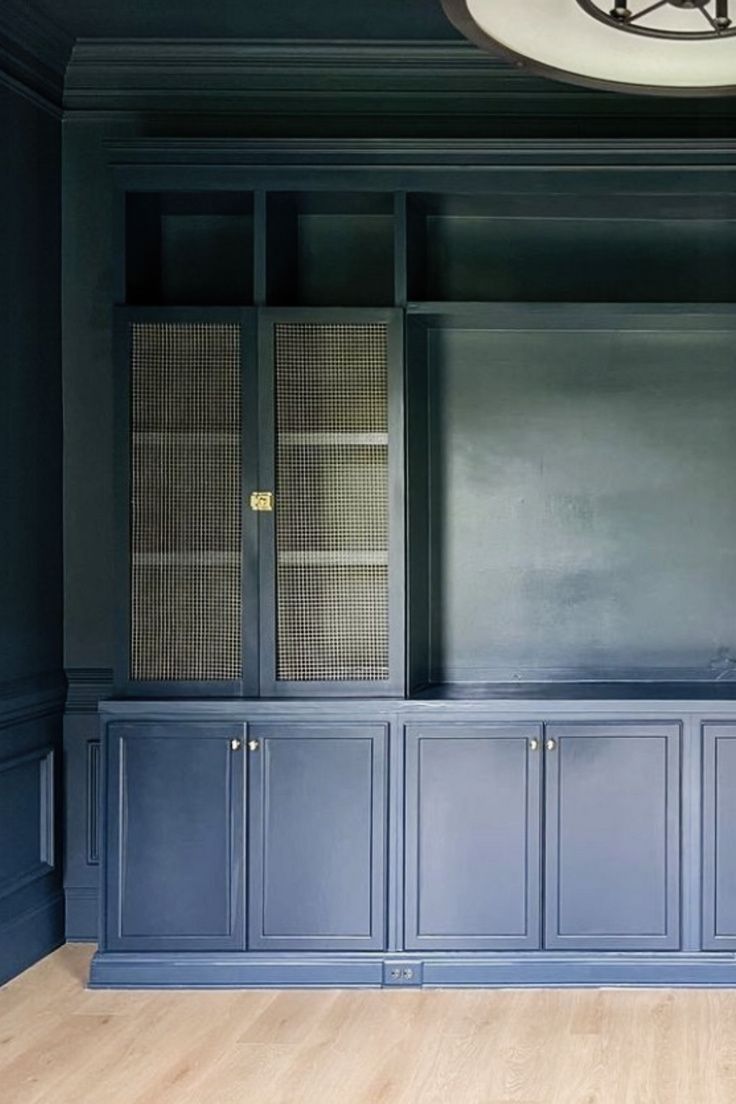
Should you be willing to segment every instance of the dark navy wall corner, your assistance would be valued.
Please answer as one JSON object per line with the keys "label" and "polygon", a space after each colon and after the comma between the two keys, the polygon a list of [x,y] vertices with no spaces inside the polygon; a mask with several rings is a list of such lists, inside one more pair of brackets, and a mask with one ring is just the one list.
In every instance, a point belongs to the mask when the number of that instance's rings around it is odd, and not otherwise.
{"label": "dark navy wall corner", "polygon": [[64,888],[66,908],[65,938],[74,941],[96,941],[98,930],[98,889],[100,866],[100,833],[101,829],[100,788],[100,748],[98,710],[99,702],[110,695],[112,688],[112,671],[106,668],[76,668],[67,670],[68,690],[64,723],[64,791],[68,798],[64,807]]}
{"label": "dark navy wall corner", "polygon": [[36,104],[56,112],[60,111],[65,71],[74,40],[67,31],[49,19],[45,14],[21,0],[4,0],[0,13],[0,82],[11,87],[20,95],[35,100]]}
{"label": "dark navy wall corner", "polygon": [[61,725],[65,688],[62,660],[62,431],[60,342],[60,179],[61,155],[60,90],[64,63],[59,52],[60,40],[29,13],[26,6],[12,2],[0,14],[0,132],[3,136],[3,162],[0,174],[0,201],[5,217],[0,268],[0,291],[9,323],[0,330],[3,398],[0,404],[0,508],[3,561],[0,576],[0,926],[0,983],[15,975],[64,941],[61,844]]}

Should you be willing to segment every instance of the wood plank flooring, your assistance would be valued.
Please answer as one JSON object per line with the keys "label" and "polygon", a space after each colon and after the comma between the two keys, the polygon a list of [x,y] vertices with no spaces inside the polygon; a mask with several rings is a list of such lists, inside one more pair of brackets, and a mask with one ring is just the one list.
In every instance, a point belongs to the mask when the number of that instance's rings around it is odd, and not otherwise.
{"label": "wood plank flooring", "polygon": [[4,1104],[736,1104],[736,991],[560,991],[88,992],[83,987],[92,948],[70,944],[0,990],[0,1101]]}

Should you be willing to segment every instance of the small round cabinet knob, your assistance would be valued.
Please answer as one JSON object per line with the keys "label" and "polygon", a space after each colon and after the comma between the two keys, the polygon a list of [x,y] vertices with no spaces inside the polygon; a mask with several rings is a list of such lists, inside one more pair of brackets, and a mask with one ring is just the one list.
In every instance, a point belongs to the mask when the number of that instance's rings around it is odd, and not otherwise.
{"label": "small round cabinet knob", "polygon": [[232,751],[239,751],[242,745],[240,739],[232,739],[230,742],[230,746]]}
{"label": "small round cabinet knob", "polygon": [[540,745],[540,741],[536,738],[531,738],[529,741],[529,747],[532,752],[539,750]]}
{"label": "small round cabinet knob", "polygon": [[546,749],[551,752],[556,750],[557,744],[556,740],[550,737],[546,742]]}
{"label": "small round cabinet knob", "polygon": [[255,739],[248,740],[247,746],[250,752],[254,752],[258,750],[260,746],[259,741]]}

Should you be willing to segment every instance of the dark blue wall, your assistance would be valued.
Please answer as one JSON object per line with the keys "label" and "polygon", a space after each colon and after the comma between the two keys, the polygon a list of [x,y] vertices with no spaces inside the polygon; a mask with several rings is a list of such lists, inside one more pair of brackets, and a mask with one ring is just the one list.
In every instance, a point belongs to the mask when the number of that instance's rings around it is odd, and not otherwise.
{"label": "dark blue wall", "polygon": [[62,426],[60,352],[60,121],[53,111],[24,93],[0,84],[0,132],[3,152],[0,161],[0,203],[3,247],[0,251],[0,371],[3,377],[0,404],[0,767],[0,983],[62,942],[63,916],[58,822],[61,757],[60,733],[63,696],[62,629]]}

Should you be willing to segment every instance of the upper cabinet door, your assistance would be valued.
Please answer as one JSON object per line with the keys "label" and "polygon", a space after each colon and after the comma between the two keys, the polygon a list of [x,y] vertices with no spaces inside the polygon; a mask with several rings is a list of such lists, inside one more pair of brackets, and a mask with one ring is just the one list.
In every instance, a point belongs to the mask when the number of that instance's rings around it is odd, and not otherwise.
{"label": "upper cabinet door", "polygon": [[447,950],[532,950],[540,947],[540,863],[542,744],[541,726],[520,724],[434,724],[407,728],[406,803],[406,922],[405,945],[408,949]]}
{"label": "upper cabinet door", "polygon": [[274,495],[275,510],[261,513],[261,691],[268,695],[401,695],[404,688],[404,560],[402,315],[395,310],[297,309],[263,311],[260,318],[262,443],[261,468],[263,489]]}
{"label": "upper cabinet door", "polygon": [[249,744],[249,949],[254,950],[380,950],[386,946],[386,809],[387,729],[383,724],[326,724],[252,725]]}
{"label": "upper cabinet door", "polygon": [[252,312],[229,309],[171,309],[151,307],[120,310],[118,317],[119,381],[117,412],[119,449],[117,465],[120,566],[118,685],[136,693],[235,694],[256,692],[258,682],[258,614],[256,598],[256,526],[243,510],[244,487],[256,487],[257,421],[255,346]]}
{"label": "upper cabinet door", "polygon": [[546,776],[546,947],[576,950],[630,950],[677,949],[680,944],[679,825],[680,809],[680,728],[679,724],[634,723],[557,725],[547,727]]}
{"label": "upper cabinet door", "polygon": [[116,723],[109,725],[107,740],[107,834],[105,867],[107,888],[106,947],[111,950],[236,950],[244,948],[244,772],[243,725],[168,723]]}
{"label": "upper cabinet door", "polygon": [[708,724],[703,729],[704,770],[703,791],[703,948],[708,950],[736,951],[736,724]]}

